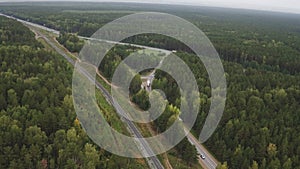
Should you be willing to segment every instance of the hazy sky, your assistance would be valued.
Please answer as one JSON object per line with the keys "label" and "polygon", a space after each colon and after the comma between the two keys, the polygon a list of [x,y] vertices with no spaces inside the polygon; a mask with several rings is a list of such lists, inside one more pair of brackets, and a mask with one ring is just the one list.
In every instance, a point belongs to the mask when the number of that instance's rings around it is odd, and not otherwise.
{"label": "hazy sky", "polygon": [[[240,0],[185,0],[187,1],[181,0],[86,0],[89,1],[95,1],[104,2],[102,1],[111,2],[137,2],[154,3],[175,4],[195,5],[224,7],[237,8],[256,9],[259,10],[278,11],[285,12],[296,13],[300,14],[300,0],[247,0],[244,1]],[[0,2],[7,1],[11,2],[14,1],[27,1],[25,0],[0,0]],[[28,0],[31,1],[58,1],[56,0]],[[75,0],[78,1],[86,1],[84,0]],[[71,1],[73,0],[68,0]]]}

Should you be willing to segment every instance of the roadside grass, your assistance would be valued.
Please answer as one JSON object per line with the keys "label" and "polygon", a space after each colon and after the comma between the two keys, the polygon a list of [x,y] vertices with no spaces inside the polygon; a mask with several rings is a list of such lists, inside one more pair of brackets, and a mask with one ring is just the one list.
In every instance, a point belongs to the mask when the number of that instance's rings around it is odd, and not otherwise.
{"label": "roadside grass", "polygon": [[110,125],[113,128],[120,133],[124,134],[125,135],[130,136],[130,133],[126,130],[126,126],[122,122],[120,118],[117,114],[117,113],[113,107],[107,102],[105,98],[99,90],[95,90],[95,94],[97,101],[97,103],[104,116],[106,120]]}
{"label": "roadside grass", "polygon": [[110,94],[111,92],[111,86],[105,82],[102,78],[97,75],[96,78],[97,82],[99,82]]}

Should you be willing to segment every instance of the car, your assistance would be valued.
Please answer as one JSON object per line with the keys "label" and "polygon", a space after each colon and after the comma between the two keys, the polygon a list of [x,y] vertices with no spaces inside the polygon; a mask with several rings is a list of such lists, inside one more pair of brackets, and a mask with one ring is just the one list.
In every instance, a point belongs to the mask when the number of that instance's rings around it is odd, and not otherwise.
{"label": "car", "polygon": [[147,87],[149,88],[151,84],[151,82],[148,78],[147,83]]}
{"label": "car", "polygon": [[205,155],[204,154],[200,154],[200,158],[204,160],[205,159]]}

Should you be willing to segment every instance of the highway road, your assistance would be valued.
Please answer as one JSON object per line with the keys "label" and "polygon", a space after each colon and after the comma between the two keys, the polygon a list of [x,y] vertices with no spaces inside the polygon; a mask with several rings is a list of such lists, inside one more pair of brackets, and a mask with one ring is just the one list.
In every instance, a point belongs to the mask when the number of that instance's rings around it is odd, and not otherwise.
{"label": "highway road", "polygon": [[[195,146],[199,154],[202,154],[206,157],[203,160],[199,155],[199,161],[203,168],[208,169],[216,169],[218,162],[199,142],[191,133],[187,131],[187,137],[190,143]],[[93,82],[95,82],[95,86],[101,91],[106,98],[115,108],[118,114],[122,117],[128,116],[128,114],[124,112],[120,105],[113,102],[112,98],[110,94],[101,84],[94,80],[94,78],[88,72],[81,68],[81,72],[89,78]],[[80,36],[81,39],[92,40],[96,40],[103,41],[108,43],[133,46],[146,49],[163,52],[169,55],[172,51],[140,45],[120,42],[111,41]],[[34,23],[0,13],[0,16],[4,16],[9,18],[14,19],[24,24],[38,28],[58,35],[59,31]],[[45,36],[39,32],[39,33],[43,39],[61,55],[70,63],[74,66],[76,62],[68,56],[64,51],[59,48],[50,40]],[[143,136],[133,122],[126,118],[122,118],[127,125],[130,131],[134,136],[138,138],[142,138]],[[148,163],[151,168],[163,169],[164,168],[156,156],[148,157]],[[153,154],[153,150],[150,147],[146,140],[142,139],[138,139],[139,144],[142,149],[142,153]],[[148,76],[152,81],[154,73]]]}
{"label": "highway road", "polygon": [[166,54],[167,55],[168,55],[173,52],[168,50],[157,48],[146,46],[135,44],[127,43],[123,42],[119,42],[107,40],[95,38],[88,37],[78,36],[81,40],[82,39],[88,40],[99,41],[104,42],[112,44],[116,44],[121,45],[131,46],[144,49],[148,49],[153,51],[162,52]]}
{"label": "highway road", "polygon": [[[199,158],[199,162],[202,166],[203,168],[208,169],[215,169],[217,167],[218,163],[218,162],[199,142],[191,133],[187,131],[187,137],[190,143],[195,146],[199,155],[198,158]],[[204,159],[200,157],[202,156],[201,155],[205,157]]]}

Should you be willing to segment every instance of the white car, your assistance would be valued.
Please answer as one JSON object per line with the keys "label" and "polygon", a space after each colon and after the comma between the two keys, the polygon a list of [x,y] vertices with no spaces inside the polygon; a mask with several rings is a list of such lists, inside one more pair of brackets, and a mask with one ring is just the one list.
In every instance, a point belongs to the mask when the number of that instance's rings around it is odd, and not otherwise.
{"label": "white car", "polygon": [[204,154],[200,154],[201,159],[205,160],[203,159],[205,159],[205,155]]}

